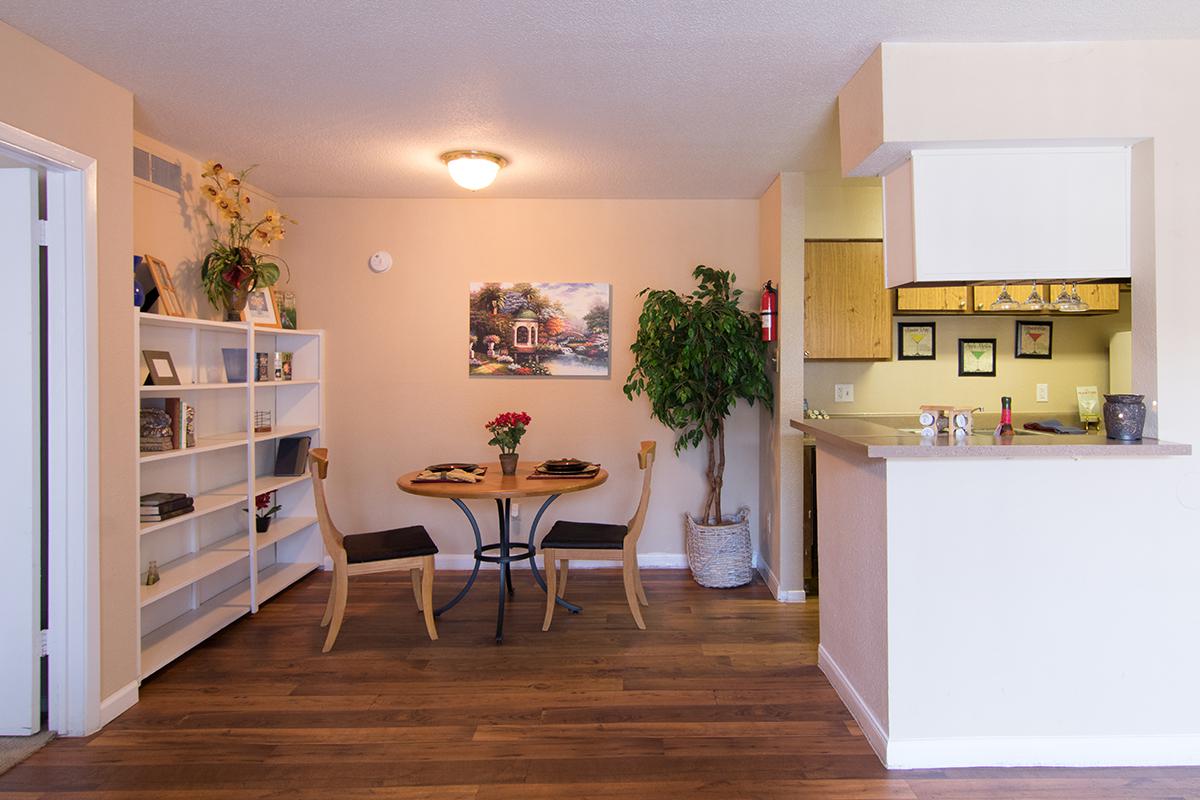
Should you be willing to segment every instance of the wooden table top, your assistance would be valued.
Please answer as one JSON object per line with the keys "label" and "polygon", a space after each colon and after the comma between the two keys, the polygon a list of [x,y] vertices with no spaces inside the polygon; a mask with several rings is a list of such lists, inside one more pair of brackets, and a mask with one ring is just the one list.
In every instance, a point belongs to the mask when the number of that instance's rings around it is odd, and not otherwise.
{"label": "wooden table top", "polygon": [[482,481],[473,484],[454,482],[426,482],[414,483],[412,479],[424,470],[416,470],[403,475],[395,481],[401,490],[410,494],[447,499],[512,499],[578,492],[597,487],[606,482],[609,474],[602,467],[596,476],[589,478],[530,479],[529,476],[540,461],[534,461],[527,465],[518,465],[517,475],[504,477],[498,462],[483,464],[489,468]]}

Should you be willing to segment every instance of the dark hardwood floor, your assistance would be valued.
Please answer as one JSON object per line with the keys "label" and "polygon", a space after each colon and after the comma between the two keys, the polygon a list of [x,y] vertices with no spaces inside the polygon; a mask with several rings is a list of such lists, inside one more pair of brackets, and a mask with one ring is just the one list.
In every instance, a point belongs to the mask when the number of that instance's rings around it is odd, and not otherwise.
{"label": "dark hardwood floor", "polygon": [[[817,603],[786,605],[775,602],[761,583],[726,592],[701,589],[682,571],[645,571],[648,631],[635,630],[617,572],[574,571],[568,597],[585,605],[584,615],[557,614],[551,632],[540,632],[544,598],[520,570],[502,647],[493,643],[497,589],[495,573],[484,574],[471,597],[439,621],[440,642],[428,641],[406,577],[376,576],[352,579],[347,618],[333,653],[320,654],[324,633],[318,626],[328,592],[328,574],[314,574],[144,683],[139,704],[90,739],[59,739],[0,778],[0,797],[205,800],[211,798],[514,800],[612,798],[831,799],[1200,798],[1200,769],[1033,769],[890,772],[883,769],[816,664]],[[465,575],[441,572],[434,597],[448,600]]]}

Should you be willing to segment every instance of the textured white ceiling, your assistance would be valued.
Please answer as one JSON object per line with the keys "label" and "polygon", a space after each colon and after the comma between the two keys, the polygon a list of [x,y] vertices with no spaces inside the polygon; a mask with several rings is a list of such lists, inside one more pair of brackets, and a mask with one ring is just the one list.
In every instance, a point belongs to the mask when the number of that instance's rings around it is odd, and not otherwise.
{"label": "textured white ceiling", "polygon": [[777,171],[835,167],[834,103],[837,92],[880,41],[1029,41],[1200,37],[1200,2],[1193,0],[800,0],[781,2],[650,0],[518,0],[514,2],[394,2],[390,0],[193,0],[187,3],[132,0],[0,0],[0,18],[136,93],[136,128],[200,158],[217,157],[235,164],[260,163],[255,181],[279,195],[458,197],[465,193],[451,183],[436,156],[444,150],[469,147],[496,150],[512,162],[483,197],[758,197]]}

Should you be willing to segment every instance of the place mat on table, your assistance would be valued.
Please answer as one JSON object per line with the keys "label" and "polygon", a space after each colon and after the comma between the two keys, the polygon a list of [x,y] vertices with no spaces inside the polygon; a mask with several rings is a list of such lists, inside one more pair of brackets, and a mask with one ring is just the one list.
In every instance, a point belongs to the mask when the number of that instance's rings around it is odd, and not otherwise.
{"label": "place mat on table", "polygon": [[461,470],[454,470],[446,472],[433,472],[426,469],[410,480],[414,483],[477,483],[482,480],[487,471],[487,466],[481,466],[472,472]]}
{"label": "place mat on table", "polygon": [[600,468],[600,464],[592,464],[586,469],[575,472],[556,472],[544,471],[540,463],[535,469],[527,478],[536,480],[543,479],[549,480],[554,479],[567,479],[592,478],[599,474]]}

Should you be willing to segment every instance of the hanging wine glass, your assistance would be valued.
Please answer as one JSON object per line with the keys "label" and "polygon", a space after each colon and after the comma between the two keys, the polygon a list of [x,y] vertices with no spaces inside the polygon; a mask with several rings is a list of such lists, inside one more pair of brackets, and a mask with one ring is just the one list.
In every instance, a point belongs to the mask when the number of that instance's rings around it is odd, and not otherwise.
{"label": "hanging wine glass", "polygon": [[1038,286],[1035,284],[1032,288],[1029,296],[1022,304],[1023,310],[1040,311],[1047,309],[1050,305],[1042,297]]}
{"label": "hanging wine glass", "polygon": [[1021,306],[1012,296],[1009,292],[1007,287],[1007,283],[1004,283],[998,296],[990,305],[990,310],[995,311],[1008,311],[1019,310]]}
{"label": "hanging wine glass", "polygon": [[1075,300],[1072,297],[1067,284],[1061,284],[1060,290],[1053,303],[1053,307],[1060,312],[1074,312],[1079,310],[1076,306]]}

